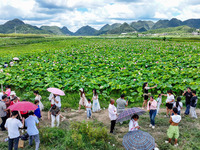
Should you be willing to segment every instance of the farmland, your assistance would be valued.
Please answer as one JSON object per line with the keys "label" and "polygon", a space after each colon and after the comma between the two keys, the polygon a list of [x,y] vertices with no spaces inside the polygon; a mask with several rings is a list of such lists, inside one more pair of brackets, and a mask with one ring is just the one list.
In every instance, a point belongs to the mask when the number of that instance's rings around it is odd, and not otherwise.
{"label": "farmland", "polygon": [[3,55],[0,59],[1,66],[5,62],[9,62],[14,57],[19,57],[20,61],[14,64],[14,66],[6,68],[2,68],[0,77],[1,83],[10,85],[17,90],[23,90],[30,96],[33,90],[38,90],[43,93],[45,93],[47,87],[55,87],[63,89],[67,93],[76,93],[80,87],[84,87],[88,95],[91,95],[92,88],[96,88],[101,95],[101,99],[105,100],[109,100],[111,93],[125,93],[132,102],[136,102],[142,99],[141,95],[143,94],[142,87],[143,82],[148,81],[150,85],[158,84],[158,88],[153,90],[152,93],[156,95],[162,92],[166,93],[167,89],[173,89],[176,95],[180,95],[185,88],[189,86],[193,89],[199,91],[200,79],[199,69],[200,65],[200,42],[180,42],[140,39],[118,39],[70,38],[2,38],[0,41],[0,50]]}
{"label": "farmland", "polygon": [[[128,130],[128,121],[121,125],[117,125],[117,135],[111,136],[106,132],[109,130],[110,124],[108,117],[107,110],[102,110],[102,112],[94,114],[94,118],[89,122],[76,123],[77,120],[82,121],[86,115],[82,109],[81,114],[73,112],[71,109],[77,109],[80,97],[78,91],[80,87],[84,87],[86,92],[86,98],[92,98],[92,89],[96,88],[99,95],[100,103],[101,107],[108,107],[109,99],[112,98],[117,99],[123,92],[129,100],[129,107],[134,106],[141,106],[143,99],[142,83],[148,81],[150,86],[158,84],[157,88],[151,90],[152,95],[156,96],[160,93],[165,93],[169,88],[174,91],[175,96],[180,96],[185,88],[189,86],[197,91],[197,95],[199,95],[200,87],[200,74],[199,70],[200,64],[200,44],[198,39],[169,39],[163,42],[162,38],[152,39],[119,38],[91,37],[82,38],[78,37],[73,37],[69,38],[63,37],[13,37],[9,38],[0,38],[0,82],[4,85],[9,84],[21,99],[25,99],[30,101],[34,100],[33,90],[39,90],[46,111],[50,108],[50,104],[47,98],[49,94],[46,90],[49,87],[55,87],[63,89],[67,95],[62,97],[62,113],[66,116],[68,120],[61,123],[60,128],[51,129],[47,127],[50,125],[46,117],[41,121],[40,135],[41,141],[41,149],[122,149],[121,140]],[[186,116],[180,124],[180,134],[179,149],[199,149],[199,142],[197,137],[199,136],[199,119],[194,120]],[[156,117],[156,128],[153,132],[148,126],[149,119],[147,113],[141,117],[139,122],[141,129],[148,132],[153,135],[160,149],[165,150],[176,149],[164,143],[167,138],[166,131],[168,127],[168,119],[164,118],[164,109],[162,109],[162,113]],[[17,57],[21,60],[15,63],[13,67],[3,68],[3,64],[11,61],[13,57]],[[7,143],[0,141],[0,149],[7,149]],[[24,149],[31,149],[26,141]],[[4,133],[2,137],[6,138],[8,133]]]}

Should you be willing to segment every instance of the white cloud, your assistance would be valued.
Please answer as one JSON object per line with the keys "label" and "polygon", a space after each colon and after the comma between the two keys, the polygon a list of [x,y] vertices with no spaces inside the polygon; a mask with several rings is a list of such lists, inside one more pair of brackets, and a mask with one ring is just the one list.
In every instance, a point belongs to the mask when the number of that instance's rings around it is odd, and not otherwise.
{"label": "white cloud", "polygon": [[147,20],[170,19],[175,17],[179,19],[184,20],[192,18],[200,18],[200,0],[166,0],[168,1],[160,0],[109,0],[111,1],[103,0],[0,0],[0,23],[11,19],[18,18],[23,20],[27,23],[39,26],[44,25],[56,25],[61,27],[64,26],[68,27],[70,30],[75,31],[82,26],[89,25],[97,29],[108,23],[110,24],[118,22],[118,23],[129,22],[137,20]]}

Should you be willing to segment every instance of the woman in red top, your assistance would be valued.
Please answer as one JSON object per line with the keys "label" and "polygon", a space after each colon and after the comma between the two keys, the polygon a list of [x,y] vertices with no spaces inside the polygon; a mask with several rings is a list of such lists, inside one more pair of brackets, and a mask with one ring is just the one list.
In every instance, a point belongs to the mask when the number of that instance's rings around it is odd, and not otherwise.
{"label": "woman in red top", "polygon": [[15,96],[12,100],[10,104],[10,106],[18,102],[19,102],[19,101],[18,97]]}

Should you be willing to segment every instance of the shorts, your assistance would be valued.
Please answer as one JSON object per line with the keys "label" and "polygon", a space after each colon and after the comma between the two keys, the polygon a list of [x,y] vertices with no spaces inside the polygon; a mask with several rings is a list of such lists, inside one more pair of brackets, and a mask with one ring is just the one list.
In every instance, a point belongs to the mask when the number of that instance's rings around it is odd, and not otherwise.
{"label": "shorts", "polygon": [[144,100],[148,100],[148,95],[144,95]]}
{"label": "shorts", "polygon": [[171,110],[173,108],[173,104],[167,103],[166,102],[166,107]]}
{"label": "shorts", "polygon": [[168,131],[167,129],[167,134],[170,139],[174,137],[176,139],[178,139],[179,135],[179,127],[178,126],[174,126],[170,125]]}

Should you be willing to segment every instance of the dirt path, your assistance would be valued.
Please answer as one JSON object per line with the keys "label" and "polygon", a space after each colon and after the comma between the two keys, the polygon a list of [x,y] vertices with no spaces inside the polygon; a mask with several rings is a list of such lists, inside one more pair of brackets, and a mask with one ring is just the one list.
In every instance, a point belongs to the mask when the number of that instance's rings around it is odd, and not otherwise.
{"label": "dirt path", "polygon": [[[61,112],[64,117],[65,115],[66,119],[65,121],[71,122],[72,121],[81,121],[79,122],[86,121],[92,121],[96,120],[103,123],[107,128],[109,132],[110,124],[110,120],[108,116],[108,110],[106,109],[104,109],[97,113],[92,113],[92,119],[87,119],[86,113],[83,109],[79,112],[76,110],[70,109],[68,109],[63,112]],[[124,125],[117,124],[115,128],[116,130],[116,136],[115,134],[116,139],[120,142],[122,142],[123,138],[123,137],[128,131],[128,124],[124,124]],[[43,120],[40,121],[40,126],[43,127],[50,127],[51,123],[50,120],[47,119],[47,112],[43,112],[42,117],[43,115]],[[4,132],[0,131],[0,142],[4,142],[4,139],[8,137],[7,134],[8,136],[7,132]],[[161,107],[160,112],[163,115],[159,115],[156,117],[162,118],[164,117],[165,109]],[[146,124],[142,124],[143,128],[148,128],[148,124],[150,123],[144,123]],[[163,134],[164,133],[155,132],[156,136],[164,136],[158,134]],[[143,115],[143,117],[148,118],[148,113],[147,113]],[[197,115],[200,116],[200,109],[197,110]],[[182,110],[182,115],[183,113],[186,110]],[[199,124],[197,128],[200,128],[200,126]],[[61,123],[62,125],[62,122]]]}

